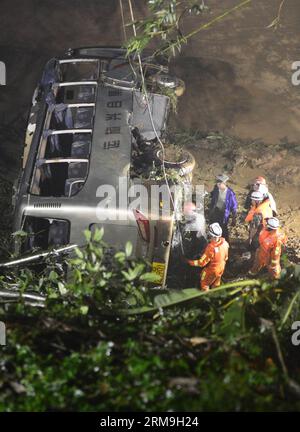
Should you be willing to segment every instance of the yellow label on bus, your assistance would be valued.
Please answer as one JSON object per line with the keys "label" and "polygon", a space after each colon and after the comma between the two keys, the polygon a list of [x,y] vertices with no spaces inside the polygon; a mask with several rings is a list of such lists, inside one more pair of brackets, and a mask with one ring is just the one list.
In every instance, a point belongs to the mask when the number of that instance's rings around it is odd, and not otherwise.
{"label": "yellow label on bus", "polygon": [[160,278],[159,284],[160,283],[162,283],[164,279],[165,269],[166,265],[163,263],[157,262],[153,262],[152,265],[152,271],[157,274]]}

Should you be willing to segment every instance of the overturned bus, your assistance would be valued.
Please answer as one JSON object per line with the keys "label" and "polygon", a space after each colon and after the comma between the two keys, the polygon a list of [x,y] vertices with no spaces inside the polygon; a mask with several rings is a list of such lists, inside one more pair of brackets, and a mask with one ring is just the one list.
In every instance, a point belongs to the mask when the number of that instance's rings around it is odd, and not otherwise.
{"label": "overturned bus", "polygon": [[[51,59],[46,65],[41,81],[34,93],[28,124],[20,177],[15,187],[14,202],[15,211],[14,222],[14,231],[23,230],[29,234],[22,243],[16,240],[16,250],[22,254],[35,250],[45,250],[71,244],[82,245],[84,241],[83,230],[104,227],[104,242],[116,248],[122,248],[128,240],[133,244],[135,255],[147,258],[161,278],[161,285],[165,284],[176,225],[173,211],[170,216],[152,219],[151,212],[145,212],[131,204],[134,198],[121,192],[120,177],[127,188],[134,184],[139,184],[149,188],[149,172],[160,164],[178,170],[184,182],[190,183],[195,160],[190,153],[185,151],[180,161],[164,161],[163,152],[159,143],[164,137],[169,108],[169,98],[164,89],[175,92],[182,87],[180,81],[170,76],[166,67],[142,57],[142,66],[148,89],[148,97],[143,93],[141,75],[135,58],[127,58],[125,49],[104,47],[71,49],[64,57]],[[104,185],[112,192],[115,209],[110,208],[111,198],[102,195]],[[105,198],[108,205],[98,205]]]}

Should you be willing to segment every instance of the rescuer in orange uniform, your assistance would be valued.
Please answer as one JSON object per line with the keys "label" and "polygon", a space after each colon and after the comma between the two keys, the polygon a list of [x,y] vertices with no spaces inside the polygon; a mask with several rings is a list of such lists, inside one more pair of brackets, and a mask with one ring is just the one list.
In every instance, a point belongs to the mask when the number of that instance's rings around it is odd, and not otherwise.
{"label": "rescuer in orange uniform", "polygon": [[267,267],[269,273],[273,279],[279,278],[281,271],[280,261],[282,245],[285,245],[287,240],[287,236],[283,233],[279,227],[279,221],[276,217],[272,217],[267,219],[266,226],[260,233],[259,238],[259,248],[257,249],[253,266],[249,273],[253,275],[257,274],[262,268]]}
{"label": "rescuer in orange uniform", "polygon": [[228,259],[228,253],[229,245],[226,240],[222,236],[222,229],[218,223],[214,223],[209,226],[209,235],[211,238],[203,254],[200,259],[194,260],[187,260],[189,265],[199,267],[205,267],[202,271],[201,275],[200,284],[202,290],[207,291],[212,287],[216,287],[220,285],[222,276],[224,272],[227,259]]}
{"label": "rescuer in orange uniform", "polygon": [[261,230],[266,224],[266,220],[274,215],[271,207],[269,198],[265,197],[260,191],[254,191],[251,195],[251,203],[252,205],[245,219],[245,221],[249,223],[249,242],[250,248],[256,250],[259,245],[258,237]]}

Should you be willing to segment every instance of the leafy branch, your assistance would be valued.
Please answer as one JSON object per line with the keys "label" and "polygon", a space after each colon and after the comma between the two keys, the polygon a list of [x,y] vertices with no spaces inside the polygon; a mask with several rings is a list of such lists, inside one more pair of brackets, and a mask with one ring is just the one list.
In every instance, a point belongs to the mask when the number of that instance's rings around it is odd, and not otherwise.
{"label": "leafy branch", "polygon": [[279,6],[278,12],[276,17],[273,20],[267,27],[268,29],[272,28],[276,31],[280,24],[282,10],[285,3],[285,0],[282,0]]}
{"label": "leafy branch", "polygon": [[187,13],[192,14],[202,14],[208,9],[203,0],[200,5],[196,3],[190,4],[182,9],[182,3],[175,0],[148,0],[149,8],[152,13],[151,17],[141,21],[132,22],[129,25],[135,26],[139,33],[130,39],[126,44],[127,54],[139,53],[148,46],[153,39],[160,38],[164,45],[155,51],[154,55],[158,55],[175,56],[176,51],[180,51],[183,44],[200,32],[209,28],[218,22],[240,9],[250,4],[253,0],[244,0],[235,6],[227,10],[221,14],[187,34],[185,36],[181,29],[180,24]]}

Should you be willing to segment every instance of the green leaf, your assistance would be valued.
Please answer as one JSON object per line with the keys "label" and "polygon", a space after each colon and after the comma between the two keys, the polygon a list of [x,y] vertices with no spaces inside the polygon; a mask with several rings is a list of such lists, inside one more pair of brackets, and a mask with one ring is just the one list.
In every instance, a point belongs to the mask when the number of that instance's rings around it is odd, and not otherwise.
{"label": "green leaf", "polygon": [[128,258],[132,253],[133,249],[132,243],[128,241],[127,243],[126,241],[125,249],[125,253]]}
{"label": "green leaf", "polygon": [[19,231],[16,231],[13,233],[12,234],[13,237],[27,237],[28,235],[28,233],[22,230],[17,230]]}
{"label": "green leaf", "polygon": [[140,264],[136,264],[134,268],[136,271],[138,276],[139,275],[143,272],[143,271],[145,268],[145,264],[141,263]]}
{"label": "green leaf", "polygon": [[129,272],[123,271],[121,272],[126,279],[126,280],[131,281],[132,281],[138,277],[140,275],[144,268],[144,265],[142,264],[137,264],[133,269],[129,268],[128,271]]}
{"label": "green leaf", "polygon": [[94,232],[93,239],[94,241],[99,242],[102,240],[104,233],[104,231],[103,226],[101,229],[97,228],[96,228]]}
{"label": "green leaf", "polygon": [[124,261],[126,256],[124,252],[117,252],[114,256],[116,260],[120,261],[120,262]]}
{"label": "green leaf", "polygon": [[89,308],[88,306],[81,306],[80,309],[80,313],[83,315],[87,315]]}
{"label": "green leaf", "polygon": [[130,278],[130,274],[129,273],[125,271],[121,271],[121,272],[125,278],[126,280],[130,281],[131,279]]}
{"label": "green leaf", "polygon": [[227,309],[224,315],[223,321],[220,326],[219,330],[224,336],[231,337],[241,333],[244,329],[244,319],[245,309],[243,301],[236,298]]}
{"label": "green leaf", "polygon": [[293,297],[285,313],[281,323],[281,327],[285,324],[288,318],[292,311],[294,305],[296,301],[300,294],[300,291],[298,291]]}
{"label": "green leaf", "polygon": [[151,272],[146,272],[148,273],[144,273],[140,278],[140,280],[147,282],[155,283],[159,283],[161,279],[161,278],[157,273]]}
{"label": "green leaf", "polygon": [[61,295],[64,295],[68,292],[66,288],[65,289],[65,285],[61,282],[58,283],[58,288]]}
{"label": "green leaf", "polygon": [[80,270],[78,269],[74,269],[74,277],[75,281],[77,280],[80,284],[82,281],[82,274]]}
{"label": "green leaf", "polygon": [[77,256],[81,259],[82,259],[84,258],[84,254],[83,253],[80,249],[76,247],[75,250]]}
{"label": "green leaf", "polygon": [[90,230],[86,229],[85,231],[84,229],[84,234],[87,241],[88,243],[91,239],[92,234]]}
{"label": "green leaf", "polygon": [[77,266],[82,264],[82,259],[78,259],[80,258],[76,259],[73,259],[70,261],[73,266]]}
{"label": "green leaf", "polygon": [[58,276],[56,272],[52,270],[49,274],[49,277],[48,277],[50,281],[54,281],[58,279],[57,278]]}

